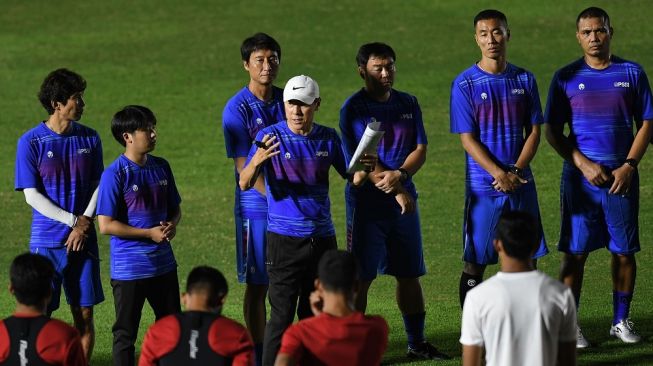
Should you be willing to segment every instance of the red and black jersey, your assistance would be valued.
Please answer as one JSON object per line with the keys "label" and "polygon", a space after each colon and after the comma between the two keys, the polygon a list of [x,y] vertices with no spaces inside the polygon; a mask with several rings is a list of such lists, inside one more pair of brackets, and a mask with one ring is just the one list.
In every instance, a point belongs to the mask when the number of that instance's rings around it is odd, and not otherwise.
{"label": "red and black jersey", "polygon": [[76,329],[63,322],[42,315],[38,316],[19,314],[15,315],[0,321],[0,365],[15,365],[26,364],[30,366],[45,365],[84,366],[87,364],[82,348],[79,334]]}
{"label": "red and black jersey", "polygon": [[161,365],[231,365],[253,366],[254,362],[253,344],[246,329],[241,325],[232,320],[213,313],[192,311],[179,314],[170,315],[159,320],[147,331],[142,347],[138,366]]}
{"label": "red and black jersey", "polygon": [[305,319],[289,327],[283,335],[281,346],[279,353],[290,355],[300,366],[315,365],[379,365],[388,343],[388,325],[382,317],[376,316],[366,316],[358,311],[347,316],[339,317],[324,313],[314,317]]}

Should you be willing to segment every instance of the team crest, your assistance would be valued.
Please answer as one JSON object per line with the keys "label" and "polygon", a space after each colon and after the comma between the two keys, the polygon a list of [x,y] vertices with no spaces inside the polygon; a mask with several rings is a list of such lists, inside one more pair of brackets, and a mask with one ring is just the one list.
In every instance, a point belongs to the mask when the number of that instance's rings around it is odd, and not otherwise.
{"label": "team crest", "polygon": [[256,121],[256,122],[258,125],[262,125],[263,123],[262,119],[261,118],[257,118]]}
{"label": "team crest", "polygon": [[50,158],[52,158],[54,154],[53,153],[52,151],[48,151],[47,153],[47,157]]}
{"label": "team crest", "polygon": [[578,86],[579,91],[580,90],[584,90],[585,89],[585,85],[582,83],[581,82]]}
{"label": "team crest", "polygon": [[486,100],[488,96],[487,93],[483,92],[482,94],[481,92],[481,98],[484,100]]}
{"label": "team crest", "polygon": [[291,154],[288,152],[286,152],[284,156],[286,159],[290,159],[291,158]]}
{"label": "team crest", "polygon": [[139,190],[139,188],[135,183],[132,187],[132,190],[135,192]]}

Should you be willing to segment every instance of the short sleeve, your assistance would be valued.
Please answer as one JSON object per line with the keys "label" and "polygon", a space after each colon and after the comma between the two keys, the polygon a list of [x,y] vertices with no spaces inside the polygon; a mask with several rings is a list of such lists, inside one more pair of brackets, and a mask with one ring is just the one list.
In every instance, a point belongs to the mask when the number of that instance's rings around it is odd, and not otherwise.
{"label": "short sleeve", "polygon": [[475,132],[476,128],[474,110],[472,103],[472,99],[467,89],[463,89],[462,84],[466,84],[466,80],[458,78],[452,82],[450,100],[450,133],[466,133]]}
{"label": "short sleeve", "polygon": [[650,85],[646,74],[642,69],[637,82],[637,92],[638,94],[636,98],[634,112],[634,117],[636,121],[653,120],[653,103],[652,99]]}
{"label": "short sleeve", "polygon": [[415,124],[416,138],[416,144],[428,145],[428,143],[423,120],[422,112],[419,104],[416,98],[414,96],[414,106],[413,111]]}
{"label": "short sleeve", "polygon": [[347,179],[347,175],[346,170],[347,162],[345,161],[345,157],[342,143],[340,138],[335,130],[332,130],[333,134],[333,147],[332,152],[333,156],[332,165],[336,170],[343,178]]}
{"label": "short sleeve", "polygon": [[120,181],[119,175],[112,169],[107,169],[102,173],[98,190],[97,215],[101,215],[116,218],[118,217],[118,202],[121,196]]}
{"label": "short sleeve", "polygon": [[543,119],[541,103],[538,89],[537,82],[535,78],[531,73],[529,78],[530,82],[529,84],[530,92],[530,115],[530,120],[525,122],[532,125],[539,124],[543,124]]}
{"label": "short sleeve", "polygon": [[180,330],[180,323],[174,315],[170,315],[155,322],[147,331],[142,343],[140,357],[138,363],[139,366],[157,366],[160,359],[174,350],[179,340]]}
{"label": "short sleeve", "polygon": [[478,308],[473,295],[470,291],[467,296],[464,303],[462,321],[460,343],[464,345],[477,346],[483,346],[484,344],[480,319],[478,312]]}
{"label": "short sleeve", "polygon": [[34,148],[30,143],[29,139],[22,137],[18,140],[16,155],[15,168],[15,190],[21,190],[27,188],[40,188],[41,184],[40,176],[38,169],[37,155]]}
{"label": "short sleeve", "polygon": [[222,122],[226,150],[228,158],[246,157],[252,144],[252,142],[246,124],[245,117],[241,111],[240,111],[234,103],[228,102],[223,111]]}
{"label": "short sleeve", "polygon": [[169,179],[167,194],[168,194],[167,201],[168,199],[168,208],[170,209],[178,207],[181,202],[181,198],[176,185],[173,173],[170,166],[168,162],[166,162],[166,168]]}
{"label": "short sleeve", "polygon": [[209,329],[208,342],[214,352],[233,359],[232,365],[237,366],[254,366],[255,362],[254,349],[254,345],[247,330],[243,326],[232,320],[222,317],[214,321]]}
{"label": "short sleeve", "polygon": [[354,119],[352,115],[353,113],[352,109],[347,101],[342,107],[340,111],[340,115],[339,128],[342,135],[343,150],[345,154],[347,160],[350,160],[354,153],[357,146],[356,138],[354,134],[353,127]]}
{"label": "short sleeve", "polygon": [[552,79],[549,89],[547,101],[544,118],[546,123],[554,125],[560,125],[571,121],[571,110],[570,103],[566,95],[565,89],[560,77],[560,72],[557,72]]}
{"label": "short sleeve", "polygon": [[281,343],[281,347],[278,354],[286,354],[293,358],[297,364],[300,364],[302,356],[305,351],[305,348],[301,339],[300,332],[300,328],[299,323],[292,325],[284,332]]}

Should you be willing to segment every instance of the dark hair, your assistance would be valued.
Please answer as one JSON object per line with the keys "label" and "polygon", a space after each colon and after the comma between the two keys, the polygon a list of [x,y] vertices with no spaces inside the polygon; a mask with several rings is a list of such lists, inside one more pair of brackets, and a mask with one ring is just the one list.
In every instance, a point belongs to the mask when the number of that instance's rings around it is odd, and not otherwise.
{"label": "dark hair", "polygon": [[531,258],[540,241],[540,231],[536,220],[533,216],[526,212],[520,211],[503,212],[499,220],[496,233],[496,239],[501,241],[506,254],[510,257],[525,260]]}
{"label": "dark hair", "polygon": [[609,16],[606,11],[600,8],[596,7],[589,7],[580,12],[577,18],[576,22],[577,28],[581,19],[590,18],[600,18],[603,22],[606,27],[610,28],[610,20]]}
{"label": "dark hair", "polygon": [[374,43],[363,44],[359,49],[356,57],[356,61],[359,66],[365,67],[369,59],[372,55],[377,56],[383,58],[391,58],[396,61],[396,56],[394,50],[388,45],[384,43],[378,42],[372,42]]}
{"label": "dark hair", "polygon": [[353,292],[356,283],[359,277],[359,272],[357,263],[353,255],[348,252],[340,250],[329,250],[323,254],[318,265],[318,277],[324,289],[333,292],[338,292],[344,294],[349,294]]}
{"label": "dark hair", "polygon": [[67,100],[74,94],[83,92],[86,87],[86,80],[78,74],[65,68],[60,68],[48,74],[42,83],[38,95],[38,97],[43,107],[45,108],[49,115],[53,114],[55,109],[52,105],[52,102],[66,104]]}
{"label": "dark hair", "polygon": [[52,282],[54,275],[54,269],[50,260],[43,256],[31,253],[24,253],[14,258],[10,267],[10,282],[13,289],[13,293],[19,303],[29,306],[41,306],[46,299],[51,295],[52,289]]}
{"label": "dark hair", "polygon": [[505,14],[500,11],[492,9],[486,9],[478,13],[474,18],[473,24],[475,29],[478,22],[482,20],[495,19],[500,21],[504,23],[505,27],[508,28],[508,22]]}
{"label": "dark hair", "polygon": [[130,105],[125,107],[114,115],[111,124],[111,130],[114,137],[121,145],[125,146],[126,144],[122,136],[123,133],[132,133],[137,130],[145,130],[156,125],[156,118],[151,110],[147,107],[136,105]]}
{"label": "dark hair", "polygon": [[259,32],[248,38],[244,40],[241,46],[241,56],[243,61],[248,62],[251,54],[252,53],[258,50],[268,50],[275,51],[280,62],[281,58],[281,48],[278,42],[272,37],[265,33]]}
{"label": "dark hair", "polygon": [[220,271],[212,267],[206,266],[199,266],[192,269],[187,278],[186,291],[187,293],[191,293],[199,291],[206,291],[209,295],[209,306],[216,306],[220,305],[220,301],[228,294],[228,285],[226,279]]}

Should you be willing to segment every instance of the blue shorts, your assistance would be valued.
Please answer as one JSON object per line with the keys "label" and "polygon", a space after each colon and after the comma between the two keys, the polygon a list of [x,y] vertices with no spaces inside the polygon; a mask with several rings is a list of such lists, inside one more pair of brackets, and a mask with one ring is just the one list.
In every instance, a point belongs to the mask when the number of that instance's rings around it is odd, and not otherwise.
{"label": "blue shorts", "polygon": [[267,285],[269,281],[266,268],[266,247],[267,219],[247,219],[236,216],[236,258],[238,278],[239,282],[260,285]]}
{"label": "blue shorts", "polygon": [[421,232],[418,209],[413,213],[401,215],[395,215],[391,218],[370,217],[363,212],[357,213],[355,208],[347,204],[347,249],[355,255],[360,265],[360,277],[362,281],[371,281],[376,278],[377,274],[386,274],[401,278],[416,278],[425,274],[426,270],[423,256]]}
{"label": "blue shorts", "polygon": [[55,274],[53,281],[53,292],[51,301],[48,307],[48,312],[52,312],[59,308],[60,302],[61,286],[63,285],[65,295],[68,304],[76,306],[86,307],[90,307],[100,303],[105,300],[100,275],[100,263],[97,243],[87,243],[83,251],[66,253],[66,248],[54,248],[34,247],[30,248],[31,252],[48,258],[54,266]]}
{"label": "blue shorts", "polygon": [[492,196],[476,195],[468,192],[466,196],[463,226],[463,260],[468,263],[483,265],[494,264],[498,263],[498,255],[495,250],[493,243],[499,219],[503,212],[520,210],[527,212],[537,219],[541,238],[541,243],[533,258],[540,258],[548,253],[541,222],[536,189],[520,190],[508,195]]}
{"label": "blue shorts", "polygon": [[623,195],[609,194],[609,185],[605,187],[597,187],[587,183],[579,171],[570,169],[563,171],[560,190],[561,204],[561,220],[560,239],[558,245],[558,250],[570,254],[584,254],[600,248],[607,248],[611,253],[626,255],[638,252],[640,247],[638,228],[639,194],[639,180],[637,174],[633,177],[629,193]]}

